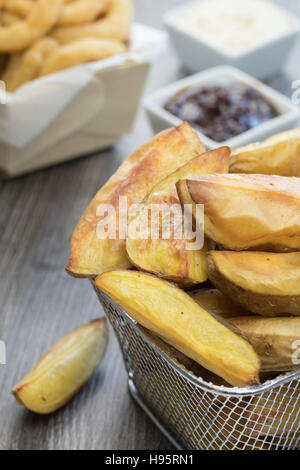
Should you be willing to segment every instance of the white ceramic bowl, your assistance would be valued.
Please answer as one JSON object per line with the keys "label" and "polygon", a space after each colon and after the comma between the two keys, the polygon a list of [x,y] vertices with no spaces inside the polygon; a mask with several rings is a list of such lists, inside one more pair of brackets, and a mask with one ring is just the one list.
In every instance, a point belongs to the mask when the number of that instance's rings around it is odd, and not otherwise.
{"label": "white ceramic bowl", "polygon": [[155,92],[146,98],[144,102],[144,106],[150,119],[154,132],[157,133],[167,128],[180,125],[183,121],[163,108],[165,104],[179,91],[191,86],[202,85],[227,85],[238,82],[245,84],[259,91],[279,112],[279,116],[268,121],[253,129],[247,131],[222,143],[214,141],[197,130],[200,137],[207,149],[211,149],[226,145],[235,148],[254,142],[261,141],[277,133],[293,128],[296,122],[299,118],[299,108],[293,105],[290,99],[268,86],[235,68],[228,66],[220,66],[208,70],[185,78]]}
{"label": "white ceramic bowl", "polygon": [[[199,0],[189,2],[185,2],[183,5],[171,10],[164,15],[164,22],[176,51],[182,64],[187,71],[198,72],[216,66],[225,64],[234,66],[259,79],[264,79],[275,75],[283,66],[295,41],[299,35],[300,29],[300,23],[298,19],[290,15],[294,22],[294,26],[287,32],[262,43],[255,47],[252,47],[239,54],[232,54],[228,53],[222,48],[188,31],[178,23],[178,19],[196,4]],[[282,11],[289,13],[285,10]]]}

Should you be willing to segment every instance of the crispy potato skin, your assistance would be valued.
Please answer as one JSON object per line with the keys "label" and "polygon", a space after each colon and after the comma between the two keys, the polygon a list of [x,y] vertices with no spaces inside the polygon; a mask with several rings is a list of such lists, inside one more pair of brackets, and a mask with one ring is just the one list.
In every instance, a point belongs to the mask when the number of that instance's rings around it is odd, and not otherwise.
{"label": "crispy potato skin", "polygon": [[[131,267],[131,263],[127,255],[125,237],[120,237],[119,230],[119,199],[122,195],[127,197],[128,208],[135,203],[140,203],[152,189],[154,182],[157,183],[179,167],[191,160],[204,151],[204,148],[198,137],[188,124],[183,124],[177,128],[167,130],[159,134],[129,157],[124,162],[116,172],[96,195],[83,215],[74,231],[71,242],[71,254],[69,263],[66,269],[68,273],[76,277],[94,277],[101,273],[111,269]],[[117,218],[116,239],[109,238],[101,239],[97,234],[97,228],[107,215],[97,215],[97,208],[102,204],[109,204],[115,211]],[[110,217],[114,217],[113,211]]]}
{"label": "crispy potato skin", "polygon": [[160,337],[164,341],[177,349],[188,357],[233,385],[242,387],[259,383],[259,359],[253,348],[247,341],[219,322],[211,315],[203,309],[186,293],[172,284],[155,276],[141,272],[121,270],[108,272],[101,275],[95,280],[96,287],[109,296],[134,319],[141,325]]}
{"label": "crispy potato skin", "polygon": [[60,408],[68,402],[91,376],[94,371],[104,356],[108,342],[108,328],[106,318],[101,318],[90,322],[73,331],[64,337],[51,349],[42,357],[34,369],[19,383],[13,388],[12,392],[17,402],[35,413],[44,415],[52,413]]}
{"label": "crispy potato skin", "polygon": [[238,317],[228,320],[246,335],[252,345],[260,358],[261,362],[261,372],[282,371],[290,371],[295,369],[299,369],[299,363],[297,366],[292,359],[295,352],[293,345],[295,342],[300,340],[300,317],[294,317],[264,318],[257,316],[252,316],[248,317]]}
{"label": "crispy potato skin", "polygon": [[225,175],[202,175],[195,180],[187,178],[186,182],[190,196],[194,204],[205,204],[205,234],[215,242],[226,249],[241,251],[239,250],[255,249],[261,251],[287,252],[300,251],[300,179],[266,175],[244,175],[223,174]]}
{"label": "crispy potato skin", "polygon": [[208,255],[208,266],[209,278],[212,284],[244,309],[263,316],[293,315],[300,316],[300,253],[283,253],[245,252],[211,251]]}
{"label": "crispy potato skin", "polygon": [[231,299],[217,290],[202,289],[191,294],[192,298],[203,308],[209,312],[224,318],[241,331],[253,346],[261,361],[261,372],[274,372],[288,371],[299,368],[299,365],[295,365],[292,360],[294,351],[293,346],[294,341],[300,340],[300,317],[287,317],[265,318],[254,315],[233,303]]}
{"label": "crispy potato skin", "polygon": [[[207,242],[202,250],[188,250],[187,245],[192,241],[187,237],[175,238],[174,224],[172,224],[171,238],[163,240],[163,229],[162,218],[159,222],[159,239],[152,238],[150,233],[146,240],[131,235],[132,231],[136,233],[136,228],[145,226],[144,214],[148,212],[148,227],[151,227],[151,205],[155,204],[166,205],[170,210],[174,204],[179,212],[176,221],[176,231],[180,225],[183,233],[184,216],[177,193],[175,184],[179,179],[199,174],[216,173],[228,173],[228,167],[230,155],[230,149],[226,147],[204,153],[177,170],[160,183],[154,187],[150,194],[141,205],[136,215],[130,222],[128,228],[126,246],[128,256],[132,263],[140,269],[173,281],[185,287],[189,287],[207,280],[207,268],[206,251],[210,248]],[[163,220],[166,220],[168,211],[166,211]]]}
{"label": "crispy potato skin", "polygon": [[290,131],[284,132],[274,136],[261,143],[252,144],[232,151],[230,163],[230,173],[243,173],[254,174],[259,173],[263,174],[276,175],[291,177],[300,177],[300,129],[295,129]]}

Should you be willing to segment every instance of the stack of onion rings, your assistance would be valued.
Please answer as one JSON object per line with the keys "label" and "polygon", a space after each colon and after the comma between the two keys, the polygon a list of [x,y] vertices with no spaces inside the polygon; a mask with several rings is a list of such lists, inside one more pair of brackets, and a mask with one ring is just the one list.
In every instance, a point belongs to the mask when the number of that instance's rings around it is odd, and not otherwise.
{"label": "stack of onion rings", "polygon": [[133,15],[133,9],[132,0],[0,0],[0,79],[5,81],[7,90],[12,92],[25,83],[38,77],[90,61],[95,61],[126,52]]}
{"label": "stack of onion rings", "polygon": [[[9,53],[23,50],[48,33],[51,28],[56,24],[61,10],[62,0],[38,0],[34,3],[34,7],[27,17],[8,26],[0,26],[0,52]],[[6,4],[4,1],[4,8]],[[12,0],[8,0],[10,3]]]}

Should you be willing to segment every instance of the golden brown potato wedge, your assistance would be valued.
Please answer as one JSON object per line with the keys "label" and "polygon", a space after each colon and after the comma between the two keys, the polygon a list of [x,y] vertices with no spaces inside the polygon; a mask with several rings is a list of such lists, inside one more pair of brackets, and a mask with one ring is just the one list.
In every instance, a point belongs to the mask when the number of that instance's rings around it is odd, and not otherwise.
{"label": "golden brown potato wedge", "polygon": [[12,391],[16,399],[19,403],[35,413],[42,414],[48,414],[55,411],[67,403],[91,376],[103,357],[105,353],[108,342],[108,326],[105,318],[101,318],[90,322],[73,331],[64,337],[51,349],[44,355],[33,370],[19,383],[14,387]]}
{"label": "golden brown potato wedge", "polygon": [[261,361],[261,369],[263,372],[278,371],[290,371],[296,369],[300,369],[300,364],[298,363],[297,350],[300,345],[300,317],[288,317],[266,318],[254,316],[248,317],[238,317],[228,320],[236,327],[245,334],[257,353]]}
{"label": "golden brown potato wedge", "polygon": [[265,174],[285,176],[300,177],[300,129],[295,129],[275,135],[263,142],[249,145],[238,149],[233,150],[230,163],[230,173],[242,173],[255,174],[260,173]]}
{"label": "golden brown potato wedge", "polygon": [[131,316],[134,320],[160,337],[166,342],[207,369],[215,373],[232,385],[243,387],[249,385],[259,383],[259,359],[251,345],[244,339],[220,323],[211,315],[203,309],[186,293],[172,284],[155,276],[135,271],[109,271],[99,276],[95,282],[96,287],[105,293]]}
{"label": "golden brown potato wedge", "polygon": [[191,297],[203,308],[209,312],[213,314],[221,317],[225,319],[230,319],[235,317],[248,316],[252,314],[233,302],[229,297],[224,295],[223,293],[216,289],[200,289],[197,291],[191,293]]}
{"label": "golden brown potato wedge", "polygon": [[[167,130],[159,134],[125,160],[118,170],[98,192],[83,215],[74,231],[71,243],[71,254],[68,266],[66,268],[67,272],[76,277],[92,277],[111,269],[126,268],[131,266],[126,250],[126,231],[127,223],[125,210],[125,221],[120,210],[120,204],[126,203],[128,210],[134,204],[141,203],[153,186],[178,168],[194,158],[205,150],[197,135],[188,124],[183,123],[180,127]],[[105,239],[105,228],[109,223],[112,231],[107,233]],[[106,204],[108,211],[104,209]]]}
{"label": "golden brown potato wedge", "polygon": [[274,316],[282,314],[300,315],[300,253],[276,253],[252,252],[211,251],[208,255],[208,262],[209,278],[216,288],[217,288],[232,299],[236,303],[245,309],[263,316]]}
{"label": "golden brown potato wedge", "polygon": [[[137,214],[129,223],[127,234],[126,248],[130,261],[141,270],[150,272],[186,287],[207,281],[207,265],[206,252],[209,247],[207,242],[202,249],[188,249],[187,245],[194,240],[184,231],[184,217],[178,197],[175,184],[179,179],[207,173],[228,173],[228,166],[230,155],[230,147],[223,147],[200,155],[177,170],[153,188],[151,192],[138,209]],[[158,235],[151,233],[151,224],[157,215],[157,222],[155,226]],[[162,207],[159,215],[157,207]],[[139,227],[143,230],[138,232]]]}
{"label": "golden brown potato wedge", "polygon": [[205,289],[191,293],[192,298],[203,308],[214,315],[224,318],[244,334],[252,345],[260,358],[261,362],[261,372],[276,372],[287,371],[300,368],[300,366],[295,363],[294,358],[296,341],[300,341],[300,318],[294,317],[288,317],[266,318],[252,314],[238,305],[234,304],[232,300],[216,289]]}
{"label": "golden brown potato wedge", "polygon": [[289,251],[300,251],[300,179],[266,175],[249,175],[225,174],[223,175],[204,175],[197,178],[180,181],[177,186],[180,198],[182,193],[181,187],[187,185],[190,197],[194,204],[204,204],[204,225],[205,235],[224,248],[238,251],[257,248],[257,250],[282,252]]}

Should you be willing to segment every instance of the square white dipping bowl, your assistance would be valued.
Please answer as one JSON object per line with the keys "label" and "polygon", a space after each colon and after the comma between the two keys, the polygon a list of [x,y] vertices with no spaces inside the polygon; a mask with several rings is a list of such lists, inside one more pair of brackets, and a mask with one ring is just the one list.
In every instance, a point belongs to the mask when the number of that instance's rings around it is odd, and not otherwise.
{"label": "square white dipping bowl", "polygon": [[149,96],[144,101],[144,106],[150,119],[153,130],[156,134],[164,129],[182,124],[182,120],[163,108],[167,103],[176,93],[189,87],[198,86],[226,86],[235,83],[241,83],[253,88],[260,92],[275,108],[280,115],[263,123],[256,127],[226,141],[222,142],[217,142],[209,138],[195,128],[207,149],[211,149],[226,145],[235,148],[243,146],[250,143],[261,141],[277,133],[293,128],[299,117],[299,108],[293,105],[290,99],[259,81],[235,68],[228,66],[220,66],[208,70],[185,78],[155,92]]}
{"label": "square white dipping bowl", "polygon": [[238,54],[231,54],[221,47],[206,40],[187,30],[179,24],[178,19],[182,17],[186,12],[199,2],[199,0],[194,0],[169,11],[164,16],[164,23],[180,60],[185,69],[192,72],[198,72],[215,66],[227,64],[236,67],[257,78],[262,79],[269,78],[276,74],[283,66],[286,61],[290,51],[299,35],[300,29],[300,23],[296,16],[294,18],[289,11],[283,9],[284,12],[290,15],[294,22],[294,26],[287,32],[280,35],[276,35],[271,39],[248,49]]}

